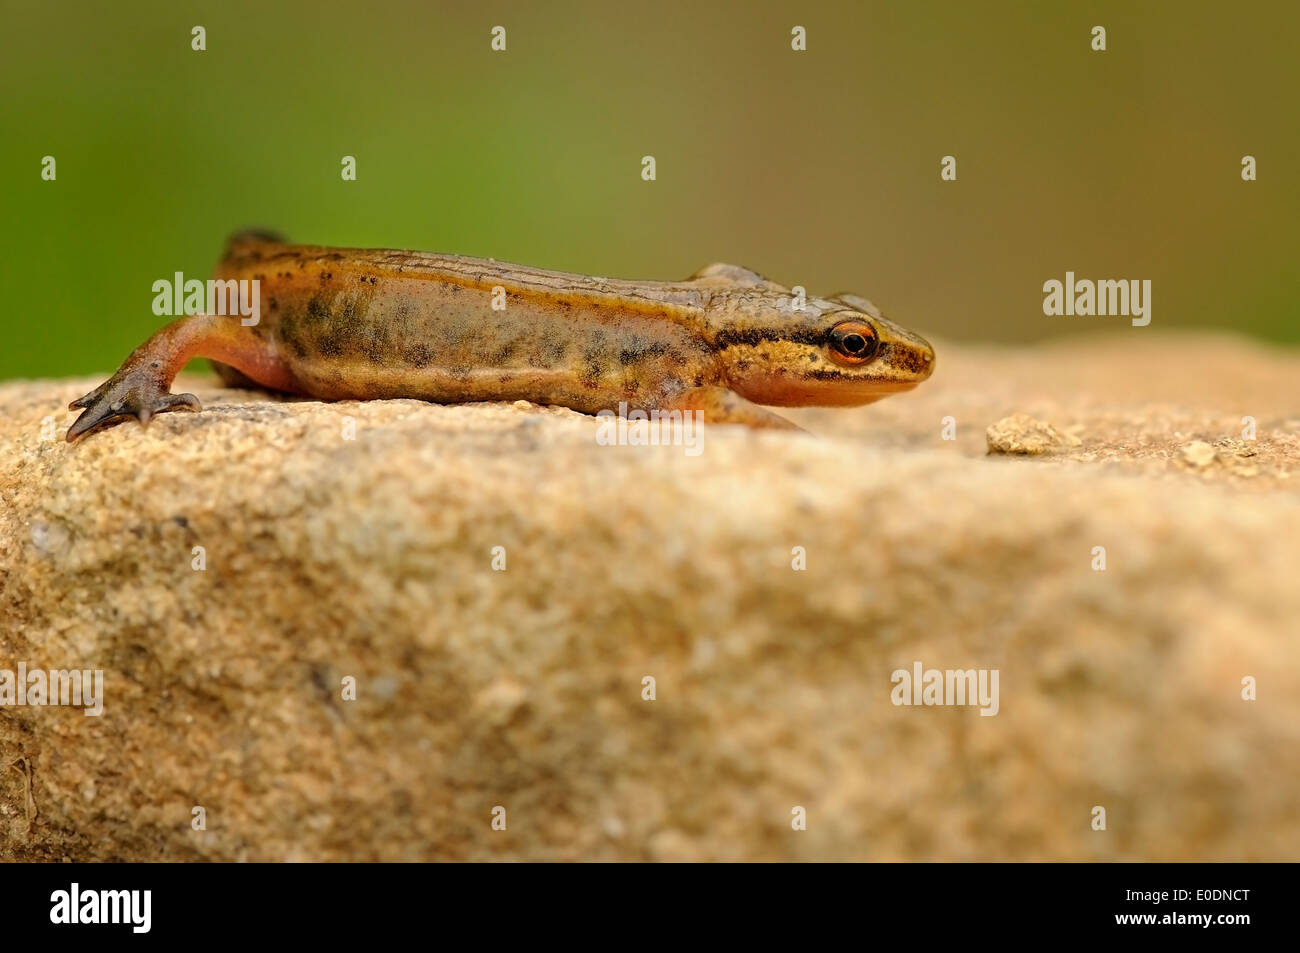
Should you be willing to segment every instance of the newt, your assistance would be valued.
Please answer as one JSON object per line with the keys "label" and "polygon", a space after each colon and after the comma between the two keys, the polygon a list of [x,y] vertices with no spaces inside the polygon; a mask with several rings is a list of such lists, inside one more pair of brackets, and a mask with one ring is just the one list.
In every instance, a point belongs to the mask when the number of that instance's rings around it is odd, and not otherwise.
{"label": "newt", "polygon": [[244,232],[231,237],[214,275],[218,281],[257,280],[260,313],[258,323],[245,323],[239,315],[195,314],[169,323],[136,349],[107,381],[69,406],[83,411],[66,433],[69,443],[97,428],[131,417],[145,424],[157,413],[202,409],[195,395],[169,393],[173,379],[193,357],[208,357],[227,386],[251,386],[324,400],[414,398],[439,403],[524,400],[594,414],[622,403],[643,409],[703,411],[704,421],[796,430],[795,425],[761,406],[853,406],[912,388],[932,374],[935,352],[923,338],[889,321],[865,298],[847,294],[798,301],[792,291],[737,265],[713,264],[678,282],[620,280],[576,275],[465,257],[393,250],[359,250],[292,245],[267,232]]}

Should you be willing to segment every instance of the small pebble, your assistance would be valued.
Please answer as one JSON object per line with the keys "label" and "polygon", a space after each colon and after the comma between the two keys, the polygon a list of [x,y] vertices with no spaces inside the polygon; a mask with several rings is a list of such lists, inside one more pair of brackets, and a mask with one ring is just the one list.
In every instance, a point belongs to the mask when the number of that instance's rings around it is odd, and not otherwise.
{"label": "small pebble", "polygon": [[1017,413],[1000,420],[989,427],[986,433],[989,454],[1042,455],[1081,445],[1081,440],[1071,434],[1064,434],[1050,424],[1021,413]]}
{"label": "small pebble", "polygon": [[1192,441],[1182,448],[1184,459],[1193,466],[1203,468],[1213,463],[1216,457],[1216,452],[1213,446],[1203,441]]}

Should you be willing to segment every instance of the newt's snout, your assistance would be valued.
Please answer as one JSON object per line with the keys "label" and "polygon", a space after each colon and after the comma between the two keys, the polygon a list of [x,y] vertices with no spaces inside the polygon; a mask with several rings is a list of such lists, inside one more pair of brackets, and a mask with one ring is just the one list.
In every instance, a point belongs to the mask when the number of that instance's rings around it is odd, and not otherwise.
{"label": "newt's snout", "polygon": [[881,328],[881,346],[878,359],[882,365],[877,372],[883,383],[892,381],[901,385],[900,389],[910,389],[931,376],[935,362],[934,348],[920,336],[883,318],[873,318],[874,322]]}

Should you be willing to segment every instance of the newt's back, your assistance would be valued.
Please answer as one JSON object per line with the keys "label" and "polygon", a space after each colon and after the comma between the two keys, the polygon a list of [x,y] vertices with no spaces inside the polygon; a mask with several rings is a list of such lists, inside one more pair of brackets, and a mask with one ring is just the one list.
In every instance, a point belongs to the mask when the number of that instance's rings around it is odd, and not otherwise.
{"label": "newt's back", "polygon": [[517,400],[560,404],[591,413],[628,401],[653,401],[685,387],[702,385],[716,376],[712,352],[700,331],[699,292],[684,286],[597,279],[469,258],[383,250],[344,250],[282,244],[265,235],[244,233],[233,238],[217,271],[218,279],[257,279],[265,328],[305,393],[329,399],[411,397],[436,401]]}

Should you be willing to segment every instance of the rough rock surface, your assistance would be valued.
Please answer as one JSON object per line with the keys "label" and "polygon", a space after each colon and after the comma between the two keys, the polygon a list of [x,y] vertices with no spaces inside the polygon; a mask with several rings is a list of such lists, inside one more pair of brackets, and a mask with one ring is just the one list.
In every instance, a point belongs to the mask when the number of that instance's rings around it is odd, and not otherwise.
{"label": "rough rock surface", "polygon": [[[98,380],[14,382],[0,386],[0,667],[103,669],[104,715],[57,707],[0,707],[0,859],[823,859],[1294,860],[1300,857],[1300,357],[1227,340],[1138,334],[1015,351],[940,345],[937,376],[915,392],[860,409],[791,412],[814,435],[708,428],[698,457],[672,447],[598,446],[591,417],[529,405],[434,406],[408,400],[330,405],[220,389],[206,376],[180,381],[207,409],[118,427],[66,446],[67,403]],[[891,673],[920,661],[928,668],[999,670],[1000,711],[891,705]],[[1070,437],[1041,457],[987,455],[987,428],[1018,413]],[[1258,679],[1258,700],[1242,700],[1246,676]],[[807,830],[792,830],[794,807],[807,809]],[[1106,830],[1092,829],[1094,805],[1106,808]],[[356,701],[342,699],[344,677],[356,677]],[[492,829],[494,806],[506,808],[506,830]],[[191,829],[194,807],[206,809],[206,830]],[[806,570],[792,570],[794,546],[806,550]],[[506,570],[493,570],[493,547],[505,547]],[[655,700],[643,700],[643,677],[655,678]]]}

